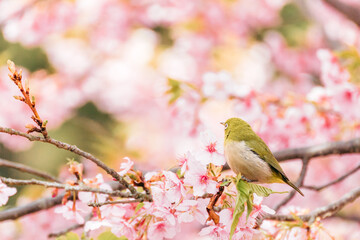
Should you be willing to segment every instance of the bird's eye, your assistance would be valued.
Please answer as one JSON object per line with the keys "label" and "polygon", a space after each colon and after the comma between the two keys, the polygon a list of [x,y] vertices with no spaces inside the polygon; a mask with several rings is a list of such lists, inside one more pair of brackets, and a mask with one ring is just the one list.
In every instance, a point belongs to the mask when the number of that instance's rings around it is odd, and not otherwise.
{"label": "bird's eye", "polygon": [[226,122],[224,126],[225,128],[226,130],[228,126],[228,125]]}

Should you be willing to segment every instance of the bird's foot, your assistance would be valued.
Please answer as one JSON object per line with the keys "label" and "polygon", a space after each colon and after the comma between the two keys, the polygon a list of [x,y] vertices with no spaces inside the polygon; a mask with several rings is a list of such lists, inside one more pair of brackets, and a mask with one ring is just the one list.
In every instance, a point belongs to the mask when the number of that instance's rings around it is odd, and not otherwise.
{"label": "bird's foot", "polygon": [[241,176],[241,179],[247,182],[252,183],[250,182],[255,182],[258,180],[251,180],[243,176]]}

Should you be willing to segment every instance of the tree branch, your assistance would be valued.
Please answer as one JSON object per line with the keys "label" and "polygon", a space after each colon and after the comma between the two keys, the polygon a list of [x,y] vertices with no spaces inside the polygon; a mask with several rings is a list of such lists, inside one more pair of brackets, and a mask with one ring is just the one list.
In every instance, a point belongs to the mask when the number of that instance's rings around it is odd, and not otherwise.
{"label": "tree branch", "polygon": [[47,173],[30,167],[23,164],[10,161],[3,159],[0,158],[0,167],[2,166],[12,168],[20,171],[29,173],[33,175],[38,176],[45,179],[55,182],[61,183],[61,181],[55,177]]}
{"label": "tree branch", "polygon": [[[34,179],[28,180],[20,180],[2,177],[0,177],[1,181],[9,185],[38,185],[43,186],[47,188],[52,188],[65,189],[65,191],[77,191],[98,193],[102,194],[106,194],[110,196],[115,196],[125,198],[133,198],[136,196],[131,193],[124,192],[117,190],[110,190],[97,188],[93,188],[83,185],[77,185],[75,186],[51,182],[42,181]],[[145,201],[147,200],[145,199],[141,199]]]}
{"label": "tree branch", "polygon": [[360,26],[360,15],[359,8],[355,8],[354,6],[349,5],[337,0],[324,0],[327,4],[334,8],[342,14],[346,16],[348,19],[352,21],[359,26]]}
{"label": "tree branch", "polygon": [[274,155],[279,162],[294,159],[300,159],[307,158],[309,159],[321,156],[324,156],[336,154],[340,154],[360,153],[360,138],[356,138],[351,140],[345,141],[330,142],[307,147],[297,148],[292,148],[275,152]]}
{"label": "tree branch", "polygon": [[7,133],[7,134],[20,136],[26,138],[30,141],[35,141],[48,143],[53,145],[59,148],[72,152],[89,160],[93,162],[98,166],[106,171],[110,175],[118,181],[127,188],[128,188],[135,198],[142,198],[150,200],[152,196],[140,193],[129,183],[113,169],[109,167],[99,159],[89,153],[82,150],[76,146],[72,145],[50,138],[50,137],[46,138],[29,134],[22,132],[9,128],[5,128],[0,126],[0,132]]}
{"label": "tree branch", "polygon": [[14,220],[20,217],[33,213],[51,208],[62,203],[62,199],[63,199],[65,193],[62,193],[55,197],[50,197],[39,199],[25,205],[16,207],[10,209],[4,210],[0,212],[0,223],[1,221],[10,220]]}
{"label": "tree branch", "polygon": [[[295,185],[300,188],[303,184],[307,170],[309,162],[309,159],[305,158],[302,161],[303,163],[301,171],[298,179]],[[285,198],[278,204],[274,207],[274,210],[277,211],[283,206],[289,202],[294,196],[296,193],[297,192],[293,189],[286,198]]]}
{"label": "tree branch", "polygon": [[323,219],[332,216],[340,210],[345,206],[360,197],[360,187],[357,188],[344,195],[343,197],[336,201],[326,206],[320,207],[316,209],[309,214],[301,215],[297,216],[289,215],[270,215],[268,214],[264,216],[265,221],[266,220],[287,221],[297,221],[299,218],[300,220],[312,223],[315,219],[319,217]]}
{"label": "tree branch", "polygon": [[140,199],[125,199],[121,200],[112,201],[98,202],[89,202],[87,205],[91,207],[100,207],[104,205],[115,204],[124,204],[129,203],[142,202],[142,200]]}
{"label": "tree branch", "polygon": [[334,180],[326,184],[318,186],[303,186],[303,188],[305,188],[316,191],[321,191],[323,189],[340,182],[341,181],[345,179],[356,172],[360,169],[360,164],[358,164],[358,166],[353,169],[345,174]]}
{"label": "tree branch", "polygon": [[[4,210],[0,212],[0,223],[1,221],[10,220],[14,220],[20,217],[33,213],[51,208],[62,203],[62,200],[65,194],[66,193],[62,193],[55,197],[47,197],[40,199],[36,200],[32,202],[22,206],[18,206],[10,209]],[[114,181],[109,183],[113,190],[120,190],[124,189],[122,185],[121,185],[117,182]]]}

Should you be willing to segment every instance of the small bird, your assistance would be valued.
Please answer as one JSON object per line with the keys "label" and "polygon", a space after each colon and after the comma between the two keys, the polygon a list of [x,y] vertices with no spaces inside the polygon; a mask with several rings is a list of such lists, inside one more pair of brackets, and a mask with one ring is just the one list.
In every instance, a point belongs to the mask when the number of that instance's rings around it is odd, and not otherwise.
{"label": "small bird", "polygon": [[286,183],[302,195],[304,196],[300,189],[293,184],[288,178],[284,172],[276,159],[263,140],[254,132],[249,124],[240,118],[230,118],[225,122],[221,122],[225,128],[224,152],[226,160],[233,171],[237,174],[241,173],[244,180],[252,182],[267,183]]}

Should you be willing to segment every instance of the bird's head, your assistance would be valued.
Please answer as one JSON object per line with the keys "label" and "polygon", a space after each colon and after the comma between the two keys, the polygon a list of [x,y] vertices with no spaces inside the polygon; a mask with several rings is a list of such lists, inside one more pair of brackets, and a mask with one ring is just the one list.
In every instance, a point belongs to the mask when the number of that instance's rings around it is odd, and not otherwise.
{"label": "bird's head", "polygon": [[238,136],[241,136],[242,133],[247,132],[252,129],[251,128],[250,125],[243,120],[239,118],[230,118],[224,122],[220,122],[220,124],[224,125],[225,131],[225,138],[228,138],[230,134],[230,133],[234,134]]}

